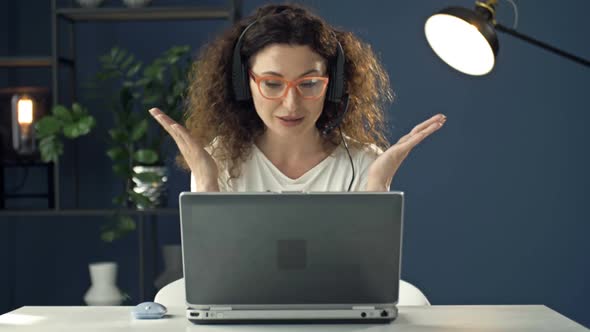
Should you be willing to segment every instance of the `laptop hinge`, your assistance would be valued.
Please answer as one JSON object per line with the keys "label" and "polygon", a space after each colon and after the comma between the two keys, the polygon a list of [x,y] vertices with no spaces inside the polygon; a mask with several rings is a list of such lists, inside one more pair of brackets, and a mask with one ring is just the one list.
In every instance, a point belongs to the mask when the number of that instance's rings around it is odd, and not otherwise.
{"label": "laptop hinge", "polygon": [[373,310],[376,308],[373,306],[353,306],[352,310]]}
{"label": "laptop hinge", "polygon": [[225,311],[232,310],[232,308],[230,307],[211,307],[210,310],[212,311],[216,310]]}

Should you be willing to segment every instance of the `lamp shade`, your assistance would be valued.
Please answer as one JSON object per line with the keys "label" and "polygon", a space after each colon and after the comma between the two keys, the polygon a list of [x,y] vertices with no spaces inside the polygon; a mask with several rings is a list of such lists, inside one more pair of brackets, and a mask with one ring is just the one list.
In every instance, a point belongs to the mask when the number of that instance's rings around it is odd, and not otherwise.
{"label": "lamp shade", "polygon": [[466,74],[478,76],[488,74],[495,65],[495,59],[499,46],[494,26],[486,17],[472,10],[460,7],[448,7],[431,16],[425,23],[425,33],[427,41],[436,54],[446,63],[457,70]]}

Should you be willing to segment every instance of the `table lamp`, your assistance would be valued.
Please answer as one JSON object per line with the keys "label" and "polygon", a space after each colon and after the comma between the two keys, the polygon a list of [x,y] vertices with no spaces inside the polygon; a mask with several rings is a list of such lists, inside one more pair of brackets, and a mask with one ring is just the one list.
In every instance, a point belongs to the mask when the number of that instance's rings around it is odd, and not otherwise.
{"label": "table lamp", "polygon": [[20,155],[31,155],[35,153],[37,149],[36,145],[34,125],[41,114],[40,109],[43,105],[31,95],[25,93],[23,94],[17,93],[12,96],[11,105],[12,113],[12,138],[13,148],[16,153]]}
{"label": "table lamp", "polygon": [[[513,29],[497,23],[495,17],[497,0],[487,0],[485,1],[476,1],[474,10],[461,7],[448,7],[431,16],[425,23],[425,33],[427,41],[436,54],[446,63],[455,69],[465,74],[477,76],[485,75],[493,69],[500,45],[495,31],[501,31],[590,68],[590,61],[579,57],[520,33]],[[512,2],[514,6],[516,17],[516,5]]]}

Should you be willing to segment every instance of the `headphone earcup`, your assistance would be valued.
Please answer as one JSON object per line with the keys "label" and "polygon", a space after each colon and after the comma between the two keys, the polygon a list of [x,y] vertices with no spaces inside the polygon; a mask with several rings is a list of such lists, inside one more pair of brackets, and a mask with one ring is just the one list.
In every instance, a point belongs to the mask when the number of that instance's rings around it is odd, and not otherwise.
{"label": "headphone earcup", "polygon": [[249,77],[248,70],[246,65],[242,64],[241,76],[240,79],[242,91],[242,97],[241,101],[247,101],[251,99],[252,98],[249,83]]}
{"label": "headphone earcup", "polygon": [[248,101],[251,97],[247,69],[239,59],[234,58],[234,64],[232,70],[232,85],[235,99],[239,102]]}
{"label": "headphone earcup", "polygon": [[329,76],[330,80],[327,91],[327,100],[331,102],[337,103],[341,102],[344,95],[344,77],[344,69],[345,57],[343,49],[340,43],[337,41],[337,55],[335,61],[331,64],[329,73],[330,72]]}
{"label": "headphone earcup", "polygon": [[235,45],[234,46],[232,57],[232,61],[231,84],[235,100],[239,102],[249,101],[251,98],[251,94],[249,84],[249,77],[247,68],[246,64],[243,63],[240,52],[242,43],[242,39],[247,30],[254,24],[256,23],[256,20],[247,26],[242,32]]}
{"label": "headphone earcup", "polygon": [[333,65],[330,67],[329,74],[329,81],[326,93],[327,100],[331,102],[334,102],[333,98],[334,94],[334,87],[336,83],[336,77],[335,73],[336,69]]}

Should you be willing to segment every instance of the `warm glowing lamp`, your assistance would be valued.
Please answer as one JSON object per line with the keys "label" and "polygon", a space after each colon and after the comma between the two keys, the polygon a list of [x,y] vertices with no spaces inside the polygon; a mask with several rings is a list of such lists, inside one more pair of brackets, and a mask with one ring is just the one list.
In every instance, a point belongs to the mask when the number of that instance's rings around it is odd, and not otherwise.
{"label": "warm glowing lamp", "polygon": [[17,95],[19,94],[13,96],[12,101],[12,120],[13,147],[16,152],[23,155],[35,153],[36,147],[34,136],[33,124],[35,120],[35,103],[32,98],[27,95]]}

